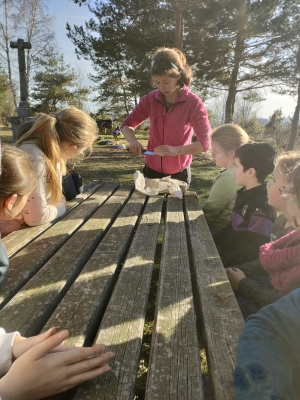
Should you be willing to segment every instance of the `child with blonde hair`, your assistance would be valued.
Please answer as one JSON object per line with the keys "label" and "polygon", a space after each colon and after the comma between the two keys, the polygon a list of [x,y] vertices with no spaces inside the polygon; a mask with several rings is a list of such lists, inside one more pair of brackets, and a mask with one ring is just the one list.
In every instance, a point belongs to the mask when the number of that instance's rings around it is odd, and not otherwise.
{"label": "child with blonde hair", "polygon": [[235,151],[241,146],[249,142],[249,137],[245,131],[240,126],[233,124],[225,124],[214,129],[211,135],[211,153],[216,166],[222,168],[214,183],[204,204],[203,211],[212,233],[214,234],[224,228],[230,223],[232,210],[235,202],[237,191],[241,188],[236,182],[234,174],[235,164]]}
{"label": "child with blonde hair", "polygon": [[[102,345],[95,345],[91,347],[79,348],[71,346],[59,346],[68,337],[68,331],[56,332],[54,327],[44,333],[27,339],[16,332],[6,333],[4,329],[0,327],[0,375],[5,374],[0,380],[0,400],[35,400],[53,395],[67,390],[86,380],[94,378],[110,370],[106,362],[115,355],[111,352],[103,353],[106,348]],[[29,155],[20,149],[9,146],[2,146],[1,155],[0,188],[0,217],[6,219],[15,218],[22,210],[30,194],[36,186],[37,176]],[[2,241],[0,239],[0,282],[2,282],[8,269],[8,257]]]}
{"label": "child with blonde hair", "polygon": [[[30,194],[34,190],[37,180],[36,173],[28,155],[21,150],[14,147],[4,145],[0,145],[1,151],[0,182],[0,217],[4,220],[9,220],[18,217],[25,205]],[[7,253],[1,240],[0,241],[0,283],[2,282],[8,269],[9,263]]]}
{"label": "child with blonde hair", "polygon": [[63,215],[66,211],[66,201],[62,191],[62,176],[66,174],[66,162],[80,155],[88,148],[90,148],[97,136],[98,128],[96,122],[87,113],[74,107],[67,107],[56,113],[55,116],[43,115],[37,118],[32,127],[29,131],[19,138],[16,145],[28,153],[37,173],[38,179],[37,184],[33,192],[28,199],[23,211],[24,222],[30,226],[40,225],[51,221]]}

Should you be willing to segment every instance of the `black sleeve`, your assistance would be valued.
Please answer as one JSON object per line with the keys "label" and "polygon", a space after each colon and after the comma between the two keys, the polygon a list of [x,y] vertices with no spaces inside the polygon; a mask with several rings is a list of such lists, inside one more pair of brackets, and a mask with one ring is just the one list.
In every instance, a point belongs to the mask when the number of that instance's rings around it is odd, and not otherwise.
{"label": "black sleeve", "polygon": [[243,270],[244,274],[249,276],[254,275],[268,275],[268,272],[262,267],[259,259],[255,259],[255,260],[240,265],[236,265],[231,268],[239,268],[242,272]]}
{"label": "black sleeve", "polygon": [[246,297],[258,303],[262,307],[267,305],[273,303],[279,299],[284,296],[284,294],[274,289],[270,288],[266,288],[261,285],[250,278],[244,278],[239,282],[238,289],[238,294]]}

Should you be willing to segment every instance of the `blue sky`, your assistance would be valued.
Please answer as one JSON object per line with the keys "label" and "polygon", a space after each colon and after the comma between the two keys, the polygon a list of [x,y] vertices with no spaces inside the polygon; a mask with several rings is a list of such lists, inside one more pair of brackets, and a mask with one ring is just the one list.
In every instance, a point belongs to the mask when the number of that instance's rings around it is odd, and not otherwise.
{"label": "blue sky", "polygon": [[72,65],[79,64],[86,68],[87,72],[94,72],[90,62],[82,59],[78,60],[75,54],[75,48],[71,40],[67,38],[66,33],[66,25],[68,22],[71,26],[76,25],[81,26],[93,16],[89,11],[87,6],[84,5],[80,7],[71,0],[48,0],[49,13],[56,18],[54,25],[54,29],[59,47],[59,51],[64,54],[65,62]]}
{"label": "blue sky", "polygon": [[[93,69],[90,62],[83,59],[79,61],[76,56],[73,43],[66,37],[66,25],[67,21],[71,25],[84,25],[84,22],[94,16],[89,12],[88,7],[84,5],[80,7],[71,0],[48,0],[48,6],[50,14],[55,16],[56,20],[54,24],[54,29],[59,47],[59,51],[64,54],[65,61],[72,65],[77,64],[85,68],[88,73],[92,73]],[[267,100],[261,103],[258,113],[258,117],[270,117],[275,109],[282,108],[284,116],[292,116],[294,112],[296,104],[295,100],[287,96],[272,94],[266,96]]]}

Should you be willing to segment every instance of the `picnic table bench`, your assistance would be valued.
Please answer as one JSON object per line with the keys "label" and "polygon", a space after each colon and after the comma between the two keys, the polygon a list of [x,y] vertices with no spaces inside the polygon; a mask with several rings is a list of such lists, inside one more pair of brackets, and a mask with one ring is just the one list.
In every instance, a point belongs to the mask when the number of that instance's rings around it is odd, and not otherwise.
{"label": "picnic table bench", "polygon": [[145,319],[153,276],[153,268],[159,268],[159,277],[155,302],[155,314],[145,395],[145,399],[199,400],[204,399],[200,352],[204,346],[208,362],[208,373],[215,399],[233,399],[232,375],[234,366],[237,341],[244,322],[204,217],[197,196],[194,192],[187,192],[182,200],[168,196],[149,197],[135,191],[133,186],[125,184],[93,182],[84,193],[71,202],[65,216],[54,223],[15,232],[2,239],[10,257],[10,268],[0,290],[0,324],[8,331],[19,330],[24,336],[35,335],[55,325],[58,329],[69,329],[70,335],[65,343],[80,346],[90,345],[95,342],[104,344],[117,355],[110,363],[111,370],[108,374],[83,384],[69,392],[51,398],[56,399],[86,400],[107,399],[121,400],[134,399],[137,373],[139,366]]}

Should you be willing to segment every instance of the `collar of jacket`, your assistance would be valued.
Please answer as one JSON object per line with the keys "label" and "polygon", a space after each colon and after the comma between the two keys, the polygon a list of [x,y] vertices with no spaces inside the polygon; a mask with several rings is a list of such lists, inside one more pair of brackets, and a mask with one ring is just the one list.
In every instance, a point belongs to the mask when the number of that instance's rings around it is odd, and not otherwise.
{"label": "collar of jacket", "polygon": [[[187,99],[189,91],[189,88],[185,85],[180,92],[180,93],[174,104],[181,102],[185,102]],[[164,104],[164,95],[158,90],[156,90],[155,93],[155,99],[163,104]]]}
{"label": "collar of jacket", "polygon": [[237,191],[238,198],[239,197],[243,196],[243,199],[247,199],[248,197],[253,198],[253,196],[258,195],[266,195],[267,193],[267,189],[265,181],[262,185],[261,183],[260,185],[250,189],[246,190],[245,191],[245,187],[243,187]]}

